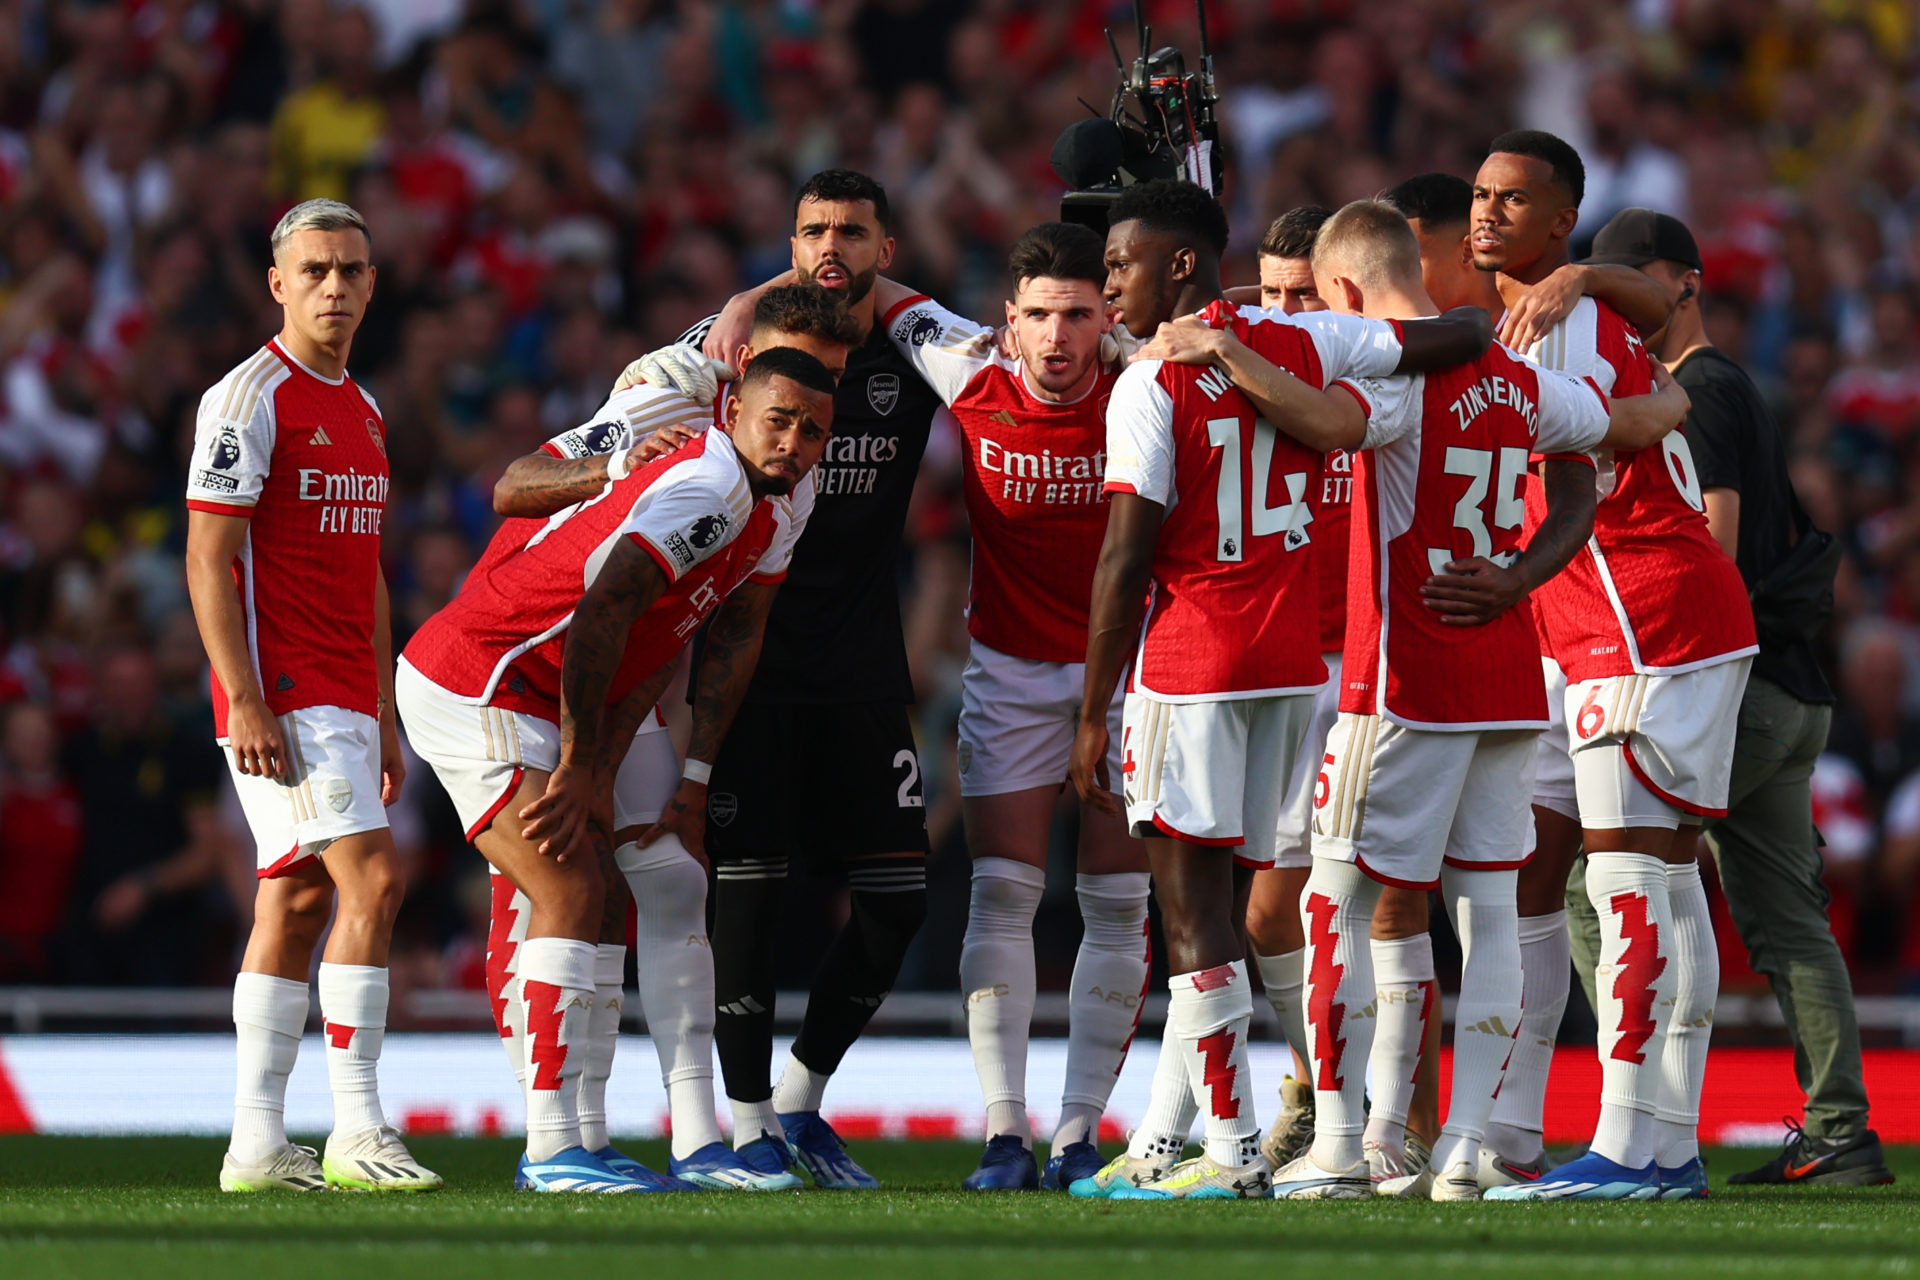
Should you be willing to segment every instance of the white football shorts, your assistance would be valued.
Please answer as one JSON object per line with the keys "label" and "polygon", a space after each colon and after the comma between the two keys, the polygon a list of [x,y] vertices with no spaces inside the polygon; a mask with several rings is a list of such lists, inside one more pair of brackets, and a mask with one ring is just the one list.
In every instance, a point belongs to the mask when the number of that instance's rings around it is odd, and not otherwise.
{"label": "white football shorts", "polygon": [[1122,744],[1122,772],[1128,824],[1136,836],[1168,836],[1193,844],[1232,847],[1236,862],[1262,870],[1273,865],[1286,790],[1313,714],[1314,694],[1305,694],[1174,704],[1131,691],[1125,698]]}
{"label": "white football shorts", "polygon": [[1353,863],[1374,880],[1393,887],[1417,890],[1438,886],[1444,864],[1467,870],[1514,870],[1525,863],[1530,850],[1532,775],[1537,729],[1448,732],[1409,729],[1378,716],[1341,713],[1330,735],[1315,785],[1314,856]]}
{"label": "white football shorts", "polygon": [[551,772],[558,764],[560,741],[559,725],[528,714],[468,703],[435,684],[404,659],[399,661],[395,684],[397,706],[410,745],[432,768],[451,799],[469,842],[485,830],[517,791],[526,771]]}
{"label": "white football shorts", "polygon": [[1343,656],[1339,651],[1322,654],[1330,675],[1327,683],[1314,695],[1312,711],[1305,739],[1297,756],[1281,811],[1274,864],[1278,868],[1305,869],[1311,867],[1313,802],[1316,780],[1328,737],[1338,716]]}
{"label": "white football shorts", "polygon": [[286,773],[282,779],[241,774],[226,738],[218,740],[233,778],[236,792],[256,845],[257,876],[262,879],[278,877],[306,859],[321,855],[336,838],[389,827],[381,796],[379,727],[376,718],[331,705],[298,709],[277,718],[286,747]]}
{"label": "white football shorts", "polygon": [[1617,676],[1568,685],[1564,702],[1566,720],[1571,729],[1572,754],[1582,825],[1593,829],[1655,827],[1674,829],[1726,814],[1735,737],[1751,662],[1749,656],[1678,674]]}
{"label": "white football shorts", "polygon": [[[1047,662],[1018,658],[970,639],[968,660],[963,672],[957,748],[962,796],[988,796],[1064,784],[1084,693],[1084,664]],[[1109,779],[1115,787],[1120,783],[1123,691],[1117,691],[1109,710]]]}
{"label": "white football shorts", "polygon": [[1575,783],[1573,763],[1570,757],[1565,708],[1566,678],[1560,665],[1551,657],[1541,656],[1541,660],[1548,710],[1548,727],[1539,733],[1532,800],[1532,804],[1578,821],[1580,813]]}

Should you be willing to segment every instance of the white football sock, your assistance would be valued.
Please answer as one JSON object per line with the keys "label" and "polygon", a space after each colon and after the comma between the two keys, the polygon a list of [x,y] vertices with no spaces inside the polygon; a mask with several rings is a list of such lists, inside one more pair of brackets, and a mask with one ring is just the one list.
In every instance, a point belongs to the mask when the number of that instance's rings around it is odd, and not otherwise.
{"label": "white football sock", "polygon": [[1522,981],[1518,930],[1516,870],[1463,870],[1449,865],[1442,872],[1442,891],[1463,951],[1461,989],[1456,1009],[1451,1095],[1445,1124],[1433,1150],[1432,1166],[1438,1174],[1460,1164],[1475,1166],[1496,1093],[1511,1054],[1521,1015]]}
{"label": "white football sock", "polygon": [[587,1026],[584,1060],[579,1080],[578,1113],[582,1146],[595,1153],[610,1145],[606,1104],[606,1093],[614,1062],[624,1002],[623,978],[626,949],[622,944],[601,943],[596,946],[594,968],[594,1000]]}
{"label": "white football sock", "polygon": [[1014,859],[989,857],[973,860],[968,922],[959,961],[959,974],[966,1006],[969,1042],[986,1108],[988,1138],[1012,1133],[1030,1148],[1034,1136],[1027,1115],[1025,1081],[1031,1020],[1037,995],[1032,923],[1044,893],[1045,871]]}
{"label": "white football sock", "polygon": [[790,1053],[781,1077],[774,1085],[771,1102],[776,1113],[812,1112],[820,1110],[830,1075],[814,1072]]}
{"label": "white football sock", "polygon": [[770,1137],[777,1142],[784,1142],[783,1127],[779,1122],[771,1101],[745,1102],[729,1099],[733,1123],[732,1143],[736,1150],[764,1136]]}
{"label": "white football sock", "polygon": [[1303,918],[1307,935],[1306,1009],[1316,1107],[1316,1134],[1311,1153],[1319,1166],[1333,1171],[1360,1162],[1363,1152],[1365,1075],[1375,1029],[1374,990],[1369,929],[1382,887],[1351,864],[1317,856],[1303,894]]}
{"label": "white football sock", "polygon": [[334,1106],[334,1132],[345,1138],[386,1124],[378,1093],[377,1066],[383,1045],[389,1000],[389,971],[384,967],[323,963],[318,968],[318,988],[329,1077]]}
{"label": "white football sock", "polygon": [[706,927],[707,877],[676,835],[668,834],[644,850],[629,841],[614,852],[636,905],[635,959],[640,1007],[657,1054],[668,1097],[673,1157],[683,1159],[709,1144],[724,1141],[715,1114],[712,1047],[715,1017],[715,983],[712,954]]}
{"label": "white football sock", "polygon": [[1422,1053],[1434,967],[1430,934],[1423,933],[1396,940],[1370,940],[1369,949],[1374,969],[1377,1021],[1367,1069],[1371,1085],[1371,1106],[1364,1135],[1366,1140],[1380,1143],[1396,1153],[1405,1145],[1406,1123]]}
{"label": "white football sock", "polygon": [[578,1082],[587,1054],[587,1036],[594,999],[595,943],[556,937],[529,938],[520,948],[518,985],[525,1005],[527,1077],[527,1157],[533,1162],[543,1161],[581,1143],[578,1109]]}
{"label": "white football sock", "polygon": [[1595,970],[1599,1055],[1602,1066],[1602,1108],[1591,1151],[1626,1167],[1640,1169],[1653,1160],[1653,1122],[1659,1094],[1666,1025],[1671,1016],[1674,977],[1669,956],[1672,926],[1665,863],[1649,855],[1606,851],[1587,854],[1586,887],[1601,927],[1601,951]]}
{"label": "white football sock", "polygon": [[524,943],[531,914],[531,902],[499,869],[489,867],[491,909],[485,964],[486,982],[496,1027],[500,1033],[516,1082],[524,1089],[526,1071],[524,1038],[525,1028],[524,1005],[520,998],[517,970],[520,946]]}
{"label": "white football sock", "polygon": [[1209,1158],[1222,1167],[1240,1167],[1258,1157],[1259,1127],[1256,1120],[1246,1042],[1253,1007],[1250,983],[1244,959],[1229,964],[1170,977],[1169,1026],[1185,1059],[1187,1077],[1205,1125],[1205,1149]]}
{"label": "white football sock", "polygon": [[1524,1165],[1540,1158],[1543,1150],[1544,1102],[1557,1035],[1570,990],[1570,937],[1565,909],[1543,915],[1519,918],[1518,927],[1522,981],[1522,1009],[1519,1032],[1499,1088],[1485,1138],[1485,1145],[1509,1160]]}
{"label": "white football sock", "polygon": [[1290,1049],[1297,1051],[1303,1060],[1309,1060],[1303,996],[1306,951],[1303,947],[1274,956],[1255,956],[1255,962],[1262,979],[1266,996],[1280,1024],[1282,1033]]}
{"label": "white football sock", "polygon": [[1050,1143],[1055,1150],[1073,1142],[1096,1142],[1099,1122],[1120,1073],[1136,1029],[1148,977],[1147,907],[1151,876],[1142,872],[1076,876],[1076,891],[1083,922],[1083,935],[1072,976],[1069,1001],[1069,1036],[1061,1116]]}
{"label": "white football sock", "polygon": [[234,1124],[229,1149],[235,1160],[243,1164],[264,1160],[288,1143],[284,1123],[286,1084],[294,1065],[310,1007],[307,983],[251,972],[240,972],[234,981],[233,1016],[236,1029],[237,1063]]}
{"label": "white football sock", "polygon": [[1139,1127],[1130,1135],[1127,1154],[1135,1158],[1165,1161],[1178,1158],[1183,1152],[1199,1109],[1187,1076],[1185,1056],[1181,1050],[1169,1019],[1161,1042],[1151,1089],[1149,1107]]}
{"label": "white football sock", "polygon": [[1665,1168],[1676,1168],[1697,1157],[1699,1111],[1720,972],[1715,936],[1698,862],[1667,866],[1670,907],[1673,921],[1671,953],[1676,974],[1673,1012],[1662,1056],[1661,1085],[1656,1108],[1656,1161]]}

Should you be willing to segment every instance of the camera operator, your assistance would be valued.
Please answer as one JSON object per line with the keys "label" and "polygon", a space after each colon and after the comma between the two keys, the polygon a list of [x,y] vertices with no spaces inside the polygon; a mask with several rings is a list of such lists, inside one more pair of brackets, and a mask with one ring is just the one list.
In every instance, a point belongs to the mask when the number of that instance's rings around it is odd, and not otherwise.
{"label": "camera operator", "polygon": [[1815,758],[1826,746],[1835,695],[1816,662],[1811,642],[1828,617],[1839,548],[1830,536],[1814,528],[1791,490],[1782,435],[1748,374],[1710,342],[1701,315],[1702,264],[1693,235],[1681,221],[1646,209],[1627,209],[1614,217],[1595,238],[1591,262],[1631,265],[1666,285],[1675,305],[1667,326],[1646,342],[1692,399],[1684,430],[1712,535],[1736,561],[1749,590],[1760,644],[1741,706],[1727,813],[1704,826],[1731,914],[1755,970],[1769,980],[1793,1042],[1799,1084],[1806,1096],[1804,1129],[1791,1125],[1786,1147],[1764,1166],[1730,1177],[1732,1184],[1873,1185],[1894,1181],[1869,1121],[1850,975],[1829,926],[1818,833],[1812,826],[1810,780]]}

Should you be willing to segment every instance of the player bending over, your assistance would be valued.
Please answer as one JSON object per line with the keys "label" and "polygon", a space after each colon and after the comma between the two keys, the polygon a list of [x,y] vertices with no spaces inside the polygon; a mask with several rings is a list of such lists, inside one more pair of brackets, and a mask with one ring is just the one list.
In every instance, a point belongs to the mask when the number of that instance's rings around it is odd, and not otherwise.
{"label": "player bending over", "polygon": [[[714,978],[706,921],[707,870],[671,843],[642,847],[641,838],[679,786],[681,769],[657,709],[644,720],[614,780],[613,860],[636,906],[634,936],[638,994],[670,1104],[670,1171],[681,1180],[714,1189],[775,1190],[798,1186],[784,1142],[751,1142],[735,1153],[722,1140],[712,1109]],[[488,551],[520,547],[544,526],[545,518],[599,495],[606,485],[709,426],[725,404],[702,357],[692,348],[668,348],[634,361],[616,384],[615,394],[650,381],[649,393],[618,397],[621,406],[561,435],[510,465],[494,489],[495,510],[508,517]],[[583,1144],[592,1152],[608,1147],[605,1099],[619,1033],[629,897],[616,882],[610,886],[596,961],[596,995],[579,1090]],[[767,291],[757,303],[748,340],[731,357],[732,368],[745,369],[757,350],[789,346],[814,356],[838,379],[857,334],[842,302],[822,289],[795,286]],[[493,899],[486,972],[495,1018],[518,1076],[524,1078],[523,1027],[506,1018],[505,990],[513,978],[531,904],[496,867],[490,867]],[[632,1172],[617,1152],[608,1159]]]}
{"label": "player bending over", "polygon": [[[233,992],[238,1061],[234,1130],[219,1179],[224,1191],[319,1190],[329,1186],[382,1190],[433,1190],[442,1180],[413,1159],[383,1114],[376,1082],[389,1002],[388,956],[392,925],[404,893],[404,877],[383,807],[397,800],[405,772],[393,717],[389,605],[378,553],[388,485],[385,429],[375,403],[345,372],[352,340],[374,290],[370,235],[360,213],[333,200],[311,200],[290,209],[274,229],[268,283],[285,316],[281,333],[207,392],[200,404],[188,491],[187,580],[200,633],[210,660],[216,729],[257,847],[258,885],[254,922]],[[308,1015],[311,956],[334,911],[339,906],[319,968],[319,993],[336,1121],[322,1160],[287,1141],[284,1095]]]}
{"label": "player bending over", "polygon": [[[1100,359],[1107,320],[1102,240],[1088,228],[1057,222],[1031,228],[1014,246],[1008,263],[1014,291],[1006,316],[1021,353],[1013,360],[996,351],[994,332],[882,278],[877,287],[889,338],[956,414],[964,440],[964,491],[974,545],[968,614],[970,657],[962,678],[959,760],[964,822],[973,863],[972,894],[960,965],[969,1037],[986,1104],[988,1141],[979,1166],[962,1184],[969,1189],[1060,1189],[1099,1170],[1098,1126],[1136,1027],[1148,971],[1146,853],[1118,815],[1081,806],[1076,891],[1085,927],[1071,980],[1066,1080],[1044,1179],[1036,1168],[1026,1104],[1025,1065],[1036,989],[1032,929],[1044,886],[1049,836],[1083,699],[1088,600],[1107,510],[1103,487],[1107,404],[1118,372]],[[1117,746],[1120,700],[1107,704]]]}
{"label": "player bending over", "polygon": [[[576,1093],[594,1000],[596,940],[602,935],[605,873],[596,849],[612,832],[614,780],[637,725],[658,693],[657,678],[707,616],[730,643],[710,647],[695,679],[733,697],[709,698],[696,714],[695,736],[723,734],[757,652],[764,618],[812,505],[809,473],[823,451],[831,423],[832,376],[820,362],[800,350],[759,352],[726,404],[724,426],[603,487],[601,496],[559,513],[521,548],[478,565],[455,600],[425,624],[403,654],[397,686],[413,744],[437,771],[477,848],[527,895],[531,909],[504,1015],[524,1032],[528,1146],[515,1183],[529,1190],[627,1193],[679,1189],[687,1184],[616,1167],[583,1146]],[[698,860],[700,848],[656,827],[652,842]],[[608,402],[613,412],[660,393],[637,387]]]}
{"label": "player bending over", "polygon": [[[1109,807],[1106,708],[1131,651],[1139,646],[1125,703],[1122,755],[1127,821],[1146,840],[1169,950],[1171,1005],[1152,1111],[1124,1155],[1072,1190],[1131,1198],[1235,1198],[1267,1195],[1269,1166],[1260,1153],[1244,1044],[1253,1005],[1240,936],[1245,884],[1233,864],[1257,868],[1272,862],[1282,788],[1326,670],[1319,658],[1318,583],[1311,555],[1312,485],[1323,471],[1320,456],[1277,434],[1224,372],[1147,360],[1132,365],[1118,382],[1109,410],[1106,486],[1112,504],[1093,587],[1081,720],[1072,756],[1072,777],[1083,798]],[[1457,362],[1485,349],[1492,328],[1481,312],[1409,326],[1405,352],[1399,330],[1383,322],[1319,315],[1288,322],[1272,313],[1234,308],[1223,301],[1218,271],[1228,232],[1219,202],[1193,183],[1160,181],[1131,187],[1114,205],[1106,250],[1108,298],[1129,328],[1143,333],[1195,312],[1317,388],[1332,378]],[[1200,1159],[1176,1165],[1195,1108],[1205,1108],[1206,1150]]]}

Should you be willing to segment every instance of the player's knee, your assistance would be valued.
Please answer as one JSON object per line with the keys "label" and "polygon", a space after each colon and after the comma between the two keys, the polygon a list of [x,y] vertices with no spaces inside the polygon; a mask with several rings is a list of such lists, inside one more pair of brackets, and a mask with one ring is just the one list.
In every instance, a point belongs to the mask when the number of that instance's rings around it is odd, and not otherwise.
{"label": "player's knee", "polygon": [[405,877],[395,857],[375,857],[360,862],[350,877],[338,877],[342,913],[388,928],[397,917],[405,894]]}
{"label": "player's knee", "polygon": [[923,867],[917,884],[903,884],[896,888],[881,890],[856,886],[852,894],[852,912],[857,919],[870,952],[876,961],[897,967],[926,917],[926,894]]}
{"label": "player's knee", "polygon": [[1371,937],[1377,940],[1399,940],[1427,932],[1429,928],[1428,898],[1425,891],[1399,889],[1386,886],[1375,906],[1371,929]]}
{"label": "player's knee", "polygon": [[309,949],[316,945],[331,918],[334,900],[333,888],[326,884],[300,884],[275,897],[273,916],[287,942],[292,945]]}
{"label": "player's knee", "polygon": [[707,877],[700,865],[684,855],[635,866],[625,872],[626,883],[638,905],[641,922],[660,922],[679,930],[694,922],[704,931],[707,890]]}
{"label": "player's knee", "polygon": [[1151,878],[1145,873],[1129,873],[1081,874],[1076,878],[1076,894],[1084,926],[1084,946],[1133,952],[1141,949]]}
{"label": "player's knee", "polygon": [[1305,946],[1304,930],[1299,913],[1297,901],[1266,901],[1256,897],[1249,904],[1246,916],[1246,930],[1250,944],[1256,953],[1263,956],[1282,955]]}

